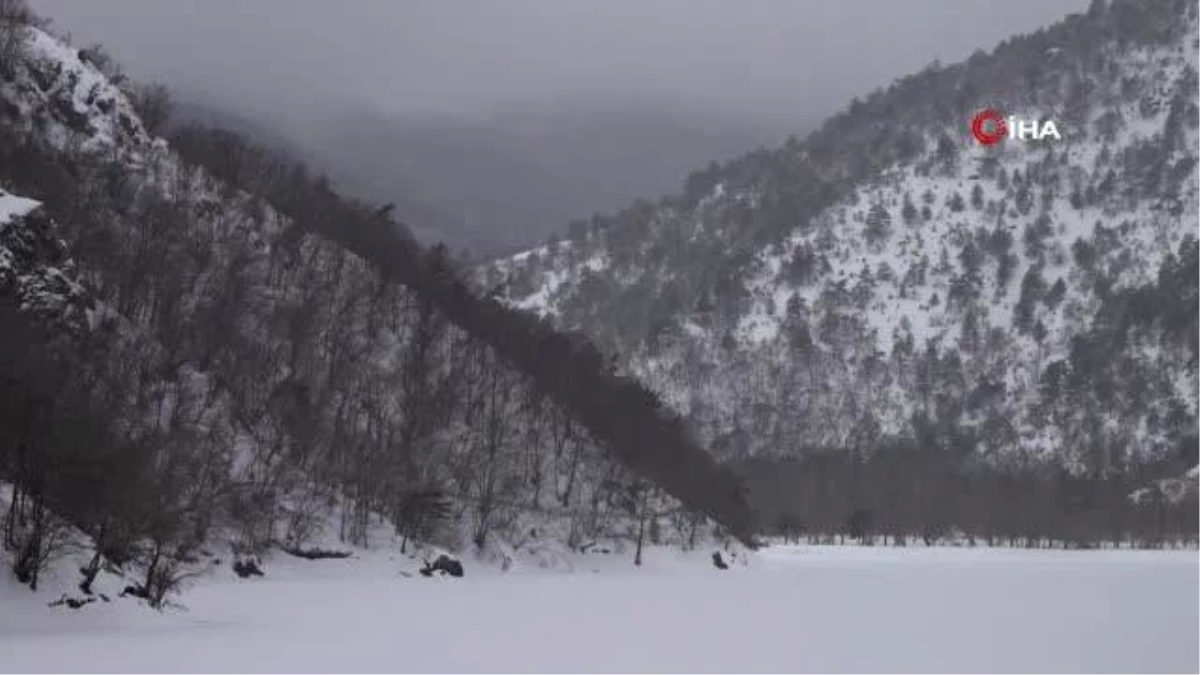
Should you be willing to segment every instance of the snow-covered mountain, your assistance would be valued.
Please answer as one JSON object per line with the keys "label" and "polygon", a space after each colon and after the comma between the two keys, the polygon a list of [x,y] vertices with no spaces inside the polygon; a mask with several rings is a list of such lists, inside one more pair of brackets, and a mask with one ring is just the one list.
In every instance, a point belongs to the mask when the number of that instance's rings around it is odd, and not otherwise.
{"label": "snow-covered mountain", "polygon": [[[573,223],[567,239],[500,261],[482,272],[486,283],[510,302],[596,336],[695,424],[723,457],[785,456],[823,448],[867,450],[902,439],[951,447],[991,465],[1064,465],[1073,473],[1099,476],[1138,463],[1195,458],[1197,418],[1197,7],[1191,2],[1115,0],[951,66],[937,64],[853,103],[810,137],[693,173],[680,195],[638,203],[611,217]],[[1030,120],[1053,120],[1062,138],[982,146],[970,134],[971,117],[985,107]]]}
{"label": "snow-covered mountain", "polygon": [[[524,556],[544,561],[568,549],[641,550],[642,543],[698,545],[713,533],[751,539],[753,523],[733,476],[699,448],[636,382],[607,373],[589,345],[471,293],[444,248],[423,251],[387,209],[345,198],[306,166],[227,131],[184,125],[168,141],[151,133],[165,118],[162,92],[122,80],[100,49],[76,49],[7,4],[0,22],[0,496],[6,516],[0,556],[20,581],[36,588],[38,576],[69,549],[91,551],[83,562],[86,587],[105,561],[137,575],[133,593],[159,606],[208,552],[233,549],[234,560],[331,540],[361,547],[380,542],[468,550],[507,564]],[[626,419],[641,417],[643,431],[667,442],[643,453],[626,441],[588,396],[606,388]],[[552,352],[564,366],[541,373],[527,356]],[[352,250],[364,240],[377,245],[370,251]]]}

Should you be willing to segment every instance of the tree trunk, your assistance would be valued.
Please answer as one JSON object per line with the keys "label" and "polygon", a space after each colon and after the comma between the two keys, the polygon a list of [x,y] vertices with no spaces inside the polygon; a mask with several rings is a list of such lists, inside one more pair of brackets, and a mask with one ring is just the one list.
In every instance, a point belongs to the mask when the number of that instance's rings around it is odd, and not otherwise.
{"label": "tree trunk", "polygon": [[635,562],[636,567],[642,565],[642,553],[646,519],[643,515],[639,517],[639,527],[636,547]]}

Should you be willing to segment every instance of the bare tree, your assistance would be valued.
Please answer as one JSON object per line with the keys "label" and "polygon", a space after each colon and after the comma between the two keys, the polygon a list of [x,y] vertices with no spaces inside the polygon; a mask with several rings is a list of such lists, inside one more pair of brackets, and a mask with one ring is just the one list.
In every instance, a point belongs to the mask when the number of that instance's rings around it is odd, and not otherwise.
{"label": "bare tree", "polygon": [[23,57],[24,49],[27,39],[28,28],[36,19],[24,0],[0,0],[0,77],[7,79],[14,75],[16,66]]}
{"label": "bare tree", "polygon": [[129,97],[134,108],[149,133],[156,134],[163,130],[173,114],[174,106],[169,89],[162,83],[139,84],[133,87]]}

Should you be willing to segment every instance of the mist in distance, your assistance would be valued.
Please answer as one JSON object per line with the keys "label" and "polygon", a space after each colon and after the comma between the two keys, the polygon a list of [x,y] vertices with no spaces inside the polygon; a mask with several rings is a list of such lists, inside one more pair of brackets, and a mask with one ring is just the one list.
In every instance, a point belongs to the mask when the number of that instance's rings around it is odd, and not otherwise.
{"label": "mist in distance", "polygon": [[353,192],[372,199],[398,202],[400,214],[454,244],[487,252],[527,245],[564,226],[567,219],[620,208],[634,198],[674,192],[689,171],[761,146],[778,146],[790,133],[801,137],[852,99],[938,60],[949,63],[1087,8],[1087,0],[963,0],[842,0],[831,2],[784,0],[614,0],[595,2],[553,0],[441,0],[437,2],[270,0],[31,0],[31,5],[78,45],[100,41],[136,79],[166,81],[189,112],[231,113],[289,139]]}

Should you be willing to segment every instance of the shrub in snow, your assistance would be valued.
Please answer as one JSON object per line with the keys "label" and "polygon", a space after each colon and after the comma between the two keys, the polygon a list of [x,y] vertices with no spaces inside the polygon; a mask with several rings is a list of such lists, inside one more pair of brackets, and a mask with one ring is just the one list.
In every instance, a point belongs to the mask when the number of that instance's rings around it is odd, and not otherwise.
{"label": "shrub in snow", "polygon": [[15,552],[12,564],[13,573],[20,583],[29,585],[32,590],[37,590],[40,574],[66,552],[72,543],[71,532],[66,522],[40,505],[29,523],[16,522],[15,526],[7,528],[5,543]]}
{"label": "shrub in snow", "polygon": [[88,597],[85,599],[79,599],[63,594],[59,600],[49,603],[48,604],[49,607],[56,607],[64,605],[77,610],[88,604],[95,602],[96,598],[94,597]]}
{"label": "shrub in snow", "polygon": [[331,559],[343,559],[351,556],[351,552],[347,551],[340,551],[315,548],[285,547],[281,549],[286,553],[293,556],[310,560]]}

